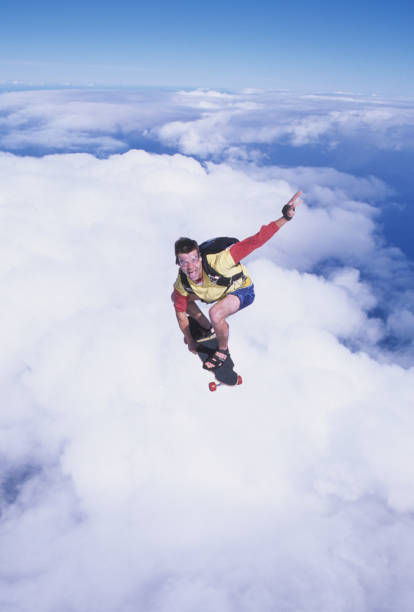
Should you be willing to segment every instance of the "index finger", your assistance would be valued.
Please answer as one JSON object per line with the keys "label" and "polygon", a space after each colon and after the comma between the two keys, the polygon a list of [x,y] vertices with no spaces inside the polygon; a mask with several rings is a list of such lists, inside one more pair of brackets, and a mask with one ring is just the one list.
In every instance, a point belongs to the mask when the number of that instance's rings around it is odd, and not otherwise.
{"label": "index finger", "polygon": [[300,200],[299,199],[296,203],[297,198],[299,198],[301,194],[302,196],[302,192],[300,189],[299,191],[295,193],[293,197],[289,200],[288,205],[290,206],[292,205],[297,206],[301,204],[303,202]]}

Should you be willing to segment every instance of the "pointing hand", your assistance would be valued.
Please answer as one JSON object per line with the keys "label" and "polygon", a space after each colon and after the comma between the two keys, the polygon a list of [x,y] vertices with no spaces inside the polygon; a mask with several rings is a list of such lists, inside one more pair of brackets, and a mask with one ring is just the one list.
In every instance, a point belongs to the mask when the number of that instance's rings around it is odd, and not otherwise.
{"label": "pointing hand", "polygon": [[295,208],[301,204],[302,202],[299,198],[302,193],[301,189],[299,191],[295,193],[295,194],[282,209],[282,213],[285,219],[287,220],[291,220],[295,214]]}

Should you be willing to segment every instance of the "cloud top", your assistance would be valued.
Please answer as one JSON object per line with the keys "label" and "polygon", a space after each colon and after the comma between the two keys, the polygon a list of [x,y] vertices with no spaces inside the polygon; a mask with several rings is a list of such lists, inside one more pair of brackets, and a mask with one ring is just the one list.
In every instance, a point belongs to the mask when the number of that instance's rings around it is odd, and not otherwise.
{"label": "cloud top", "polygon": [[145,142],[146,146],[171,148],[185,154],[207,158],[212,156],[241,157],[263,154],[268,146],[276,144],[298,147],[312,145],[334,148],[341,142],[352,144],[359,141],[363,132],[365,144],[387,151],[404,150],[413,151],[414,112],[412,101],[342,94],[332,95],[302,95],[285,92],[245,91],[229,93],[201,89],[177,92],[154,90],[132,91],[85,90],[25,91],[3,93],[0,97],[0,146],[4,149],[17,152],[28,149],[34,152],[48,153],[55,151],[88,151],[102,155],[122,151]]}

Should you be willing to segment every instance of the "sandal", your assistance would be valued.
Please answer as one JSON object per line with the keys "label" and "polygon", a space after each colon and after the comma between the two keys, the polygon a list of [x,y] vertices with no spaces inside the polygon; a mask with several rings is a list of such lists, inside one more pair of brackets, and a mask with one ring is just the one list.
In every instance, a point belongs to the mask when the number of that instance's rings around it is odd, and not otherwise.
{"label": "sandal", "polygon": [[[217,349],[205,362],[203,365],[203,368],[209,371],[213,371],[221,367],[226,360],[230,358],[230,354],[228,349]],[[225,357],[220,357],[219,353],[225,355]],[[211,364],[211,367],[210,367],[206,364]]]}

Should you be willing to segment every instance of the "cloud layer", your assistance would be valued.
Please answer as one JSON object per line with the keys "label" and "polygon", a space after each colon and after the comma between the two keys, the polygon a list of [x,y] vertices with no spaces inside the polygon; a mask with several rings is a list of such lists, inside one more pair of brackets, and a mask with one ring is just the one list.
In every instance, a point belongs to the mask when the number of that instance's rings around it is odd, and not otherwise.
{"label": "cloud layer", "polygon": [[137,90],[67,90],[49,91],[11,91],[0,94],[0,150],[37,156],[53,153],[87,152],[102,157],[138,148],[157,153],[182,153],[199,159],[219,163],[224,161],[238,167],[252,165],[294,167],[327,167],[358,176],[375,176],[387,183],[390,188],[385,199],[376,205],[382,210],[386,239],[401,248],[413,260],[414,254],[409,228],[414,220],[411,206],[414,129],[414,107],[411,99],[394,99],[348,94],[322,95],[248,90],[230,93],[207,90],[181,91],[147,89]]}
{"label": "cloud layer", "polygon": [[252,158],[268,154],[268,146],[275,144],[302,147],[306,145],[316,145],[332,150],[341,143],[364,142],[364,146],[389,151],[414,151],[414,109],[412,100],[379,98],[348,94],[322,95],[248,90],[236,93],[225,93],[212,90],[175,91],[146,89],[141,91],[81,90],[29,91],[5,92],[0,97],[0,145],[3,150],[16,151],[32,148],[41,152],[66,151],[89,151],[102,154],[128,149],[138,142],[171,148],[182,153],[201,157]]}
{"label": "cloud layer", "polygon": [[[87,154],[30,157],[0,156],[1,272],[2,282],[0,367],[1,377],[1,609],[14,610],[61,610],[112,612],[156,612],[304,610],[327,611],[412,610],[414,598],[410,568],[414,560],[412,446],[414,371],[407,367],[411,349],[383,347],[389,326],[414,331],[405,292],[395,284],[386,317],[375,313],[382,299],[380,279],[403,278],[408,266],[401,254],[384,246],[376,224],[376,203],[387,187],[376,179],[361,179],[328,169],[237,168],[226,163],[202,165],[192,158],[132,151],[100,160]],[[169,298],[176,272],[171,246],[178,235],[189,234],[200,240],[221,233],[245,237],[279,214],[280,208],[298,187],[304,187],[305,201],[295,219],[247,262],[256,284],[257,302],[231,320],[231,351],[245,384],[238,388],[207,392],[208,376],[183,345]],[[362,266],[378,281],[372,284],[360,278]]]}

